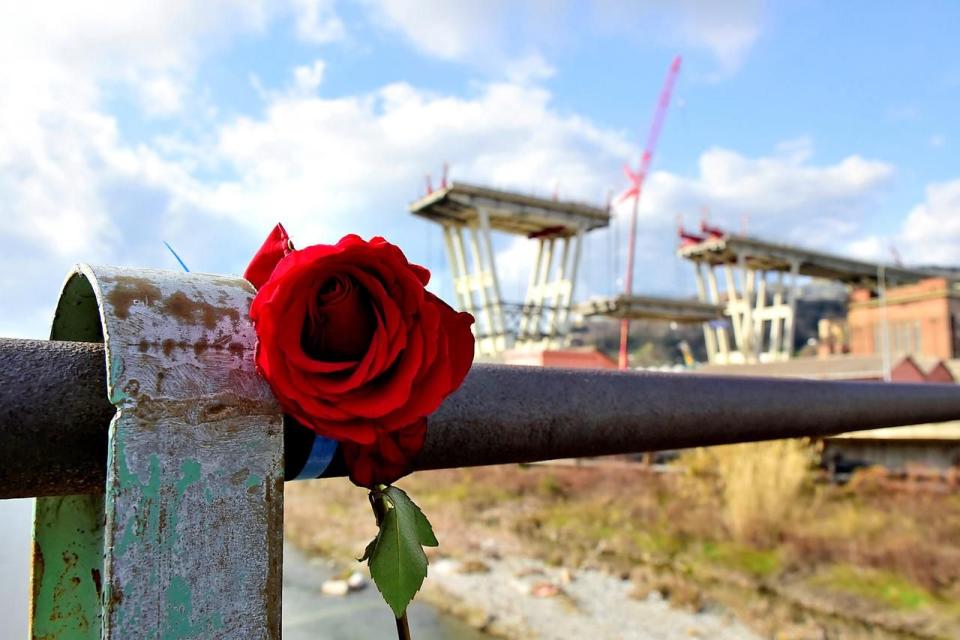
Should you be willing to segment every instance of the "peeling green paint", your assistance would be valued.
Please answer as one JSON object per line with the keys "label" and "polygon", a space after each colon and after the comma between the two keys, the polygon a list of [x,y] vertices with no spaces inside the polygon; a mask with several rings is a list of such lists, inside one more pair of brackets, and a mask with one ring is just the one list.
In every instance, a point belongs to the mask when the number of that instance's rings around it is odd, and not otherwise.
{"label": "peeling green paint", "polygon": [[109,400],[113,405],[118,405],[124,401],[128,397],[119,384],[124,368],[122,358],[115,357],[110,359],[110,369],[108,379],[108,384],[110,392]]}
{"label": "peeling green paint", "polygon": [[[122,538],[116,544],[115,553],[121,557],[137,539],[146,536],[164,543],[160,536],[160,496],[161,484],[159,460],[156,454],[150,456],[149,477],[147,483],[141,483],[140,476],[129,469],[126,458],[122,424],[118,424],[114,432],[114,439],[119,480],[118,491],[133,491],[139,494],[136,507],[128,517],[124,525]],[[171,528],[175,530],[175,521]]]}
{"label": "peeling green paint", "polygon": [[101,628],[100,595],[97,591],[102,574],[103,524],[103,496],[67,496],[36,499],[35,510],[33,592],[31,619],[31,637],[36,640],[99,640]]}
{"label": "peeling green paint", "polygon": [[[33,563],[31,570],[32,594],[30,609],[30,637],[36,640],[99,640],[101,636],[102,616],[100,592],[104,578],[103,558],[104,542],[104,496],[79,495],[38,498],[35,503],[34,516]],[[96,297],[91,281],[76,271],[65,283],[51,329],[51,339],[90,342],[103,342],[103,331]],[[111,369],[119,376],[121,364],[118,360]]]}
{"label": "peeling green paint", "polygon": [[181,465],[181,469],[182,475],[176,486],[177,495],[182,498],[187,488],[191,485],[199,481],[201,476],[201,466],[199,462],[195,460],[185,460]]}
{"label": "peeling green paint", "polygon": [[252,488],[261,485],[263,481],[263,477],[255,473],[251,473],[247,478],[244,485],[248,488]]}
{"label": "peeling green paint", "polygon": [[186,580],[182,576],[176,575],[171,578],[169,585],[164,594],[166,607],[164,621],[160,636],[161,640],[187,640],[193,638],[206,637],[210,632],[223,629],[223,623],[219,613],[210,615],[195,623],[190,620],[193,616],[192,597],[192,591]]}

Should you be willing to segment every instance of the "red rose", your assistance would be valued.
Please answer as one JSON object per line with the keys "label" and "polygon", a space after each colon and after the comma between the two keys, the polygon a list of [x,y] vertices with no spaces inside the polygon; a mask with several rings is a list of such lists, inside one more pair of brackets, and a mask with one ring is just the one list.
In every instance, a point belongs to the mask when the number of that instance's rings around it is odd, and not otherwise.
{"label": "red rose", "polygon": [[425,268],[409,263],[399,248],[378,237],[367,242],[355,235],[347,235],[335,245],[317,245],[294,251],[283,228],[278,225],[244,274],[258,290],[249,311],[258,335],[257,364],[285,411],[318,434],[340,441],[353,481],[364,486],[391,482],[406,472],[410,458],[419,450],[425,436],[425,417],[437,409],[445,397],[461,384],[474,359],[473,316],[455,311],[424,288],[431,274]]}

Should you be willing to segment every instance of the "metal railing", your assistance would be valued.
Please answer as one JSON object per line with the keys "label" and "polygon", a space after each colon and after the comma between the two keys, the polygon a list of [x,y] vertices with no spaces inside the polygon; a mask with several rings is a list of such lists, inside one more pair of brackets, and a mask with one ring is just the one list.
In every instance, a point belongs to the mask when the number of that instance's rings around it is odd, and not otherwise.
{"label": "metal railing", "polygon": [[[618,454],[808,436],[821,437],[849,431],[960,419],[960,385],[890,384],[875,382],[834,382],[660,373],[545,368],[476,364],[461,387],[432,416],[425,446],[415,463],[416,470],[451,468]],[[95,492],[103,490],[108,423],[117,410],[107,399],[104,345],[93,343],[0,339],[0,498]],[[302,460],[313,439],[296,426],[287,424],[287,459]],[[343,475],[343,466],[334,462],[323,477]],[[287,468],[286,477],[295,477],[299,469]]]}
{"label": "metal railing", "polygon": [[[245,313],[253,292],[245,280],[217,275],[79,266],[63,286],[50,341],[0,339],[0,497],[37,496],[31,610],[32,637],[50,640],[126,640],[133,638],[280,638],[283,481],[299,475],[314,436],[286,420],[253,364],[255,335]],[[823,436],[854,430],[960,419],[960,386],[832,382],[478,365],[430,419],[426,442],[413,467],[422,470],[628,453],[803,436]],[[336,459],[323,475],[343,474],[343,464]]]}

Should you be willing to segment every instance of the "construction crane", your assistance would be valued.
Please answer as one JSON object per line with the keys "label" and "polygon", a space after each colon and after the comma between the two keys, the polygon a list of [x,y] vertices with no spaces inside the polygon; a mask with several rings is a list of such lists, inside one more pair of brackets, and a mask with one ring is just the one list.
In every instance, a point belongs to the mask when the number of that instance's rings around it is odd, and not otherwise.
{"label": "construction crane", "polygon": [[[677,55],[670,67],[660,94],[642,157],[636,173],[627,165],[623,168],[631,186],[620,196],[618,203],[632,198],[633,204],[628,244],[627,267],[623,293],[628,297],[632,295],[633,276],[639,201],[643,184],[647,175],[669,104],[671,95],[681,64],[681,57]],[[629,319],[624,317],[621,321],[619,368],[625,370],[628,366],[628,353]]]}

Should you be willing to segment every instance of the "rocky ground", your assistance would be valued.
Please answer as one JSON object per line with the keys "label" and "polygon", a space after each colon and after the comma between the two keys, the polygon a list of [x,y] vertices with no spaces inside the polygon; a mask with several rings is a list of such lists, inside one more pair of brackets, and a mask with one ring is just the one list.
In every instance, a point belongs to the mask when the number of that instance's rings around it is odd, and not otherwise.
{"label": "rocky ground", "polygon": [[641,640],[688,640],[692,638],[709,638],[719,640],[749,640],[759,637],[721,609],[694,612],[674,607],[655,590],[642,599],[635,597],[631,581],[591,569],[573,571],[551,567],[534,560],[517,558],[462,561],[444,558],[435,562],[430,575],[432,587],[445,593],[440,602],[454,598],[475,611],[467,617],[490,632],[510,638],[540,638],[544,640],[605,639]]}
{"label": "rocky ground", "polygon": [[[960,626],[960,607],[952,594],[956,584],[960,497],[952,494],[899,497],[894,490],[813,488],[796,502],[806,505],[789,516],[788,530],[754,544],[731,541],[715,504],[716,496],[693,492],[677,473],[653,475],[628,464],[608,468],[504,467],[422,473],[399,482],[430,516],[442,546],[430,550],[431,572],[418,600],[436,604],[486,632],[506,638],[770,638],[800,640],[853,639],[952,638]],[[290,540],[308,552],[356,568],[355,559],[376,531],[364,491],[338,480],[288,484],[285,529]]]}

